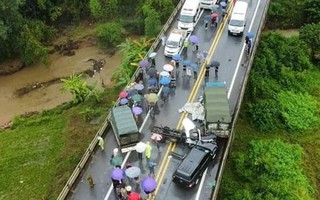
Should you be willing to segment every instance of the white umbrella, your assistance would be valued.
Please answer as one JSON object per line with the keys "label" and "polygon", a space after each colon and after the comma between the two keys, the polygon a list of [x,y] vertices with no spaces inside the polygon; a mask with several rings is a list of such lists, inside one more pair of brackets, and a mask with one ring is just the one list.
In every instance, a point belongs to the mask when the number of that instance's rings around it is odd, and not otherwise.
{"label": "white umbrella", "polygon": [[140,153],[144,152],[146,148],[146,144],[144,142],[140,142],[136,144],[135,148],[138,153]]}
{"label": "white umbrella", "polygon": [[161,71],[159,75],[162,76],[170,76],[169,72],[167,71],[162,71],[162,73]]}
{"label": "white umbrella", "polygon": [[175,68],[173,66],[169,64],[165,64],[163,67],[164,70],[169,72],[173,70]]}

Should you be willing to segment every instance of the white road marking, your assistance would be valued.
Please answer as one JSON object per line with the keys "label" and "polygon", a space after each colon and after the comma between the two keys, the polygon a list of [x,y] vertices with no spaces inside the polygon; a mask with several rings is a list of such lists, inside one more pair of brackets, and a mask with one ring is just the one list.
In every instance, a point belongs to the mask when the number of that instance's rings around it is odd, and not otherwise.
{"label": "white road marking", "polygon": [[208,168],[207,167],[202,176],[202,177],[199,187],[198,192],[197,190],[196,198],[194,199],[199,200],[203,185],[204,185],[205,178],[207,173]]}
{"label": "white road marking", "polygon": [[[230,87],[228,94],[228,98],[229,100],[232,91],[235,80],[240,66],[240,64],[242,60],[243,53],[245,49],[245,43],[244,43],[239,57],[235,72],[233,76],[233,77]],[[259,0],[252,19],[253,19],[250,25],[248,32],[252,32],[251,31],[253,24],[254,21],[258,10],[258,8],[260,4],[261,0]]]}

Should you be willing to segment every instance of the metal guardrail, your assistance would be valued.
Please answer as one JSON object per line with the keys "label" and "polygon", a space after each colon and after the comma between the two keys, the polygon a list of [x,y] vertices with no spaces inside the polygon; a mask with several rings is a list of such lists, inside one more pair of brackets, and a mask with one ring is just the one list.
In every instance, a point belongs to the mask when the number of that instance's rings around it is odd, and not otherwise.
{"label": "metal guardrail", "polygon": [[[74,170],[64,187],[57,198],[57,200],[63,200],[65,199],[76,182],[80,174],[85,167],[94,150],[97,145],[98,141],[98,137],[103,135],[107,129],[110,125],[109,120],[111,116],[111,112],[109,112],[105,120],[102,125],[99,129],[89,146],[86,150],[83,156]],[[162,36],[168,31],[182,6],[185,1],[186,0],[180,0],[180,1],[170,16],[160,32],[152,45],[146,55],[145,60],[150,53],[155,51],[159,44]],[[133,75],[130,82],[131,83],[135,81],[139,74],[141,69],[139,68],[138,68]],[[115,104],[116,106],[119,102],[119,98]]]}
{"label": "metal guardrail", "polygon": [[[254,56],[251,56],[249,60],[248,61],[247,70],[245,76],[243,87],[241,89],[236,107],[235,115],[233,120],[231,134],[226,147],[225,153],[224,153],[222,161],[218,171],[219,171],[217,178],[216,185],[212,194],[212,198],[210,199],[214,200],[217,199],[218,194],[222,178],[224,168],[226,164],[227,157],[228,157],[232,142],[233,142],[234,138],[234,128],[236,124],[240,110],[248,79],[250,73],[254,58]],[[267,11],[269,7],[270,1],[271,0],[268,0],[263,12],[263,16],[259,24],[258,32],[262,33],[261,32],[265,24],[265,20],[267,15]],[[256,38],[254,42],[257,45],[254,45],[252,51],[252,55],[254,55],[257,49],[259,41],[260,41],[260,33]]]}

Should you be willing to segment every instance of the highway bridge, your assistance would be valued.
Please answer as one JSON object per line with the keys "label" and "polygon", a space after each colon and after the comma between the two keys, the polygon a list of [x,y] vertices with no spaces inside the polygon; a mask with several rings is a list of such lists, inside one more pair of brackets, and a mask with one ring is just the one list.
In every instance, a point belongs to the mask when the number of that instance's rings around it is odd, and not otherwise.
{"label": "highway bridge", "polygon": [[[204,83],[204,66],[212,60],[216,60],[220,62],[218,77],[214,77],[214,69],[211,69],[209,81],[214,81],[225,82],[227,86],[230,108],[233,114],[234,124],[236,120],[246,82],[250,70],[253,54],[249,58],[244,54],[245,48],[244,37],[236,37],[228,35],[227,26],[227,18],[220,22],[217,28],[210,28],[205,31],[203,19],[204,16],[210,14],[208,10],[204,10],[192,34],[198,36],[200,40],[199,47],[199,52],[208,51],[207,61],[203,61],[197,79],[192,78],[186,81],[182,76],[184,72],[181,65],[178,69],[181,73],[177,81],[177,86],[170,96],[168,102],[159,104],[159,108],[160,112],[155,115],[155,119],[152,119],[144,114],[139,124],[141,132],[143,136],[142,141],[150,141],[151,129],[153,125],[160,126],[166,126],[181,129],[182,127],[181,123],[183,118],[187,116],[187,113],[179,113],[178,110],[183,107],[185,103],[197,101],[197,99],[202,93],[202,87]],[[154,142],[150,142],[153,149],[151,157],[157,164],[155,171],[155,177],[158,183],[158,186],[155,192],[156,199],[161,200],[175,200],[192,199],[196,200],[215,199],[219,187],[223,166],[227,156],[233,136],[228,139],[218,139],[218,152],[216,157],[205,172],[200,182],[195,188],[187,189],[178,186],[171,181],[171,177],[181,160],[169,155],[173,151],[179,154],[186,154],[190,149],[186,146],[181,144],[171,143],[160,144],[160,151],[159,153]],[[79,164],[76,170],[77,175],[72,182],[70,180],[60,195],[58,199],[87,200],[109,200],[117,199],[113,189],[110,174],[113,168],[110,162],[112,151],[117,145],[112,129],[105,124],[100,131],[105,140],[106,151],[102,151],[95,147],[87,151],[88,158],[83,166]],[[253,50],[256,48],[261,29],[263,25],[269,2],[269,0],[245,0],[249,3],[245,32],[251,32],[255,34]],[[142,172],[141,178],[148,176],[149,172],[145,158],[142,162],[139,162],[138,155],[134,150],[123,155],[124,159],[123,167],[127,163],[131,163],[141,168]],[[162,71],[163,65],[168,63],[172,60],[163,55],[164,48],[158,40],[155,49],[157,53],[156,58],[156,64],[158,71]],[[185,59],[196,60],[196,55],[191,48],[187,48]],[[167,35],[172,28],[177,27],[177,20],[173,20],[164,30]],[[93,177],[95,184],[94,188],[89,188],[86,180],[89,175]],[[233,0],[228,6],[229,14],[233,6]],[[179,9],[184,1],[181,1]],[[157,38],[159,39],[163,33]]]}

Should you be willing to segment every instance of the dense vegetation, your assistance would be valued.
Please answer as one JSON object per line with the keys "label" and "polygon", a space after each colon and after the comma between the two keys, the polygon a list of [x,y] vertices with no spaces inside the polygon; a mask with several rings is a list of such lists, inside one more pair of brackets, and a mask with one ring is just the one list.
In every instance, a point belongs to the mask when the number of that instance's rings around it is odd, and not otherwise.
{"label": "dense vegetation", "polygon": [[[49,46],[65,25],[77,24],[81,21],[86,20],[92,23],[98,23],[102,25],[97,29],[97,34],[103,45],[107,45],[116,46],[122,41],[118,39],[128,34],[146,34],[147,37],[151,37],[156,36],[162,25],[167,20],[178,0],[142,0],[138,1],[124,0],[70,0],[66,1],[62,0],[3,0],[0,3],[0,62],[10,58],[21,57],[25,65],[40,61],[44,62],[48,61]],[[112,21],[114,24],[107,24]]]}
{"label": "dense vegetation", "polygon": [[220,199],[238,200],[243,199],[299,199],[303,200],[318,199],[320,194],[320,178],[319,174],[320,154],[319,110],[320,90],[319,50],[320,36],[319,10],[320,6],[320,0],[293,1],[273,0],[269,8],[267,26],[269,28],[299,28],[299,36],[285,37],[278,32],[270,32],[262,36],[254,61],[245,95],[245,100],[242,106],[238,122],[235,128],[235,138],[231,150],[230,158],[227,163],[219,195]]}

